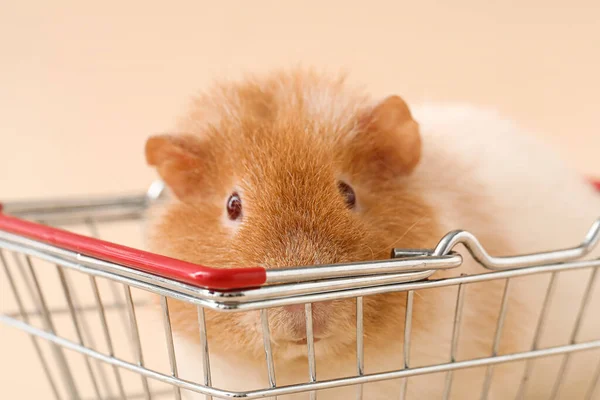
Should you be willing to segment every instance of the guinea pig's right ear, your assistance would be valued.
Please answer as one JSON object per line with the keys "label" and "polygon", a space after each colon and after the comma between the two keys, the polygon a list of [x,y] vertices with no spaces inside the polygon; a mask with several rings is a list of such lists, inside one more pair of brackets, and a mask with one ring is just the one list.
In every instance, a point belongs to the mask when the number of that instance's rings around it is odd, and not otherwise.
{"label": "guinea pig's right ear", "polygon": [[149,138],[146,143],[145,150],[146,161],[151,166],[155,167],[158,173],[167,186],[172,190],[176,197],[182,201],[188,200],[196,195],[202,186],[202,182],[205,178],[205,160],[202,141],[198,138],[190,135],[157,135]]}
{"label": "guinea pig's right ear", "polygon": [[389,96],[372,108],[363,113],[359,116],[358,133],[352,138],[351,149],[352,156],[351,167],[357,173],[365,173],[371,178],[379,177],[380,178],[395,177],[409,174],[417,165],[421,156],[421,140],[418,122],[414,120],[408,107],[404,100],[398,96]]}

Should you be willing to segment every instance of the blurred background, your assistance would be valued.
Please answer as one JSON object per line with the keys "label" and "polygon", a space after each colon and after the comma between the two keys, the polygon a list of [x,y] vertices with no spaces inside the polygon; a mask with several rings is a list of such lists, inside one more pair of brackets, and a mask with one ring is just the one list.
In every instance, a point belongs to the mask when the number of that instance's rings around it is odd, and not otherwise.
{"label": "blurred background", "polygon": [[[17,1],[0,1],[0,200],[145,190],[155,175],[145,164],[142,152],[147,135],[169,129],[184,110],[191,96],[216,78],[236,77],[245,72],[261,72],[299,64],[350,71],[351,81],[367,85],[374,95],[399,94],[411,103],[426,101],[467,102],[496,108],[554,146],[581,174],[600,175],[600,3],[596,0],[535,0],[488,2],[472,0],[400,2],[388,1],[210,1],[145,2]],[[30,344],[24,336],[0,326],[0,389],[11,398],[33,398],[36,389],[30,385],[40,367],[23,360],[21,350]]]}
{"label": "blurred background", "polygon": [[595,0],[537,0],[489,2],[470,0],[405,2],[332,0],[328,1],[179,1],[170,3],[131,1],[78,2],[80,1],[1,1],[0,14],[0,194],[4,199],[143,189],[154,176],[144,163],[142,149],[147,135],[170,128],[193,94],[218,77],[236,77],[245,71],[261,71],[303,63],[333,70],[344,68],[351,72],[351,80],[368,86],[375,96],[397,93],[413,103],[426,100],[467,102],[494,107],[545,138],[582,172],[600,175],[600,3]]}

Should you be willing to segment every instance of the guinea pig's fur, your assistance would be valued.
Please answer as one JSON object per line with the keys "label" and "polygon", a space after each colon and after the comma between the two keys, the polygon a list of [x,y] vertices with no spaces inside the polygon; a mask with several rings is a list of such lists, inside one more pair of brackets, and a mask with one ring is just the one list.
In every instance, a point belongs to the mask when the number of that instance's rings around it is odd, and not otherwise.
{"label": "guinea pig's fur", "polygon": [[[155,167],[173,195],[155,216],[148,234],[151,251],[213,267],[263,266],[273,268],[388,258],[392,248],[433,248],[446,232],[462,228],[475,234],[491,255],[502,256],[577,246],[600,213],[600,196],[583,178],[562,162],[554,153],[498,113],[462,105],[424,105],[410,108],[398,95],[373,101],[366,93],[347,84],[344,78],[296,69],[217,85],[194,100],[191,110],[173,134],[150,137],[145,148],[148,163]],[[226,313],[206,311],[213,386],[231,391],[268,388],[259,312]],[[313,304],[317,377],[318,381],[356,375],[355,299]],[[457,287],[415,292],[411,337],[410,367],[449,362]],[[401,369],[406,292],[364,297],[365,373]],[[465,286],[465,300],[456,360],[490,356],[505,281],[499,280]],[[304,313],[290,308],[273,308],[268,311],[278,386],[308,381]],[[511,280],[510,300],[499,353],[529,351],[549,275],[537,275]],[[589,269],[558,274],[558,283],[540,346],[567,345],[578,306],[590,273]],[[201,383],[202,371],[196,308],[173,300],[169,303],[177,345],[187,350],[177,354],[181,377]],[[582,398],[599,355],[599,351],[575,354],[560,394],[566,399]],[[523,369],[523,362],[496,366],[489,399],[514,398]],[[546,398],[554,381],[560,357],[535,361],[526,399]],[[454,371],[451,399],[479,399],[486,368]],[[441,398],[447,374],[410,377],[407,388],[409,400]],[[600,338],[600,284],[596,286],[580,339]],[[363,398],[369,400],[399,399],[401,382],[392,380],[364,385]],[[486,272],[460,247],[465,263],[458,269],[435,273],[435,278]],[[356,387],[342,387],[318,392],[320,400],[354,399]],[[233,221],[228,218],[227,200],[236,191],[242,200],[242,216]],[[356,205],[349,209],[338,189],[339,180],[350,185],[356,193]],[[279,396],[279,400],[309,398],[307,393]]]}

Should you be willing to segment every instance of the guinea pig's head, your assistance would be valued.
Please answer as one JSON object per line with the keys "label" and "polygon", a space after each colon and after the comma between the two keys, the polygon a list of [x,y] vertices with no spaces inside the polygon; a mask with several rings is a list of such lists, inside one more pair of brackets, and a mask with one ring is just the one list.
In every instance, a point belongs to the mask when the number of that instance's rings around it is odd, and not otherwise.
{"label": "guinea pig's head", "polygon": [[[420,160],[421,144],[418,124],[414,121],[405,102],[397,95],[372,103],[367,97],[346,92],[343,83],[295,76],[284,76],[265,81],[251,81],[223,86],[198,98],[189,117],[182,122],[181,133],[153,136],[146,143],[147,162],[154,166],[174,197],[155,225],[151,235],[151,246],[154,251],[195,263],[221,268],[261,266],[268,269],[373,260],[389,258],[392,247],[420,248],[434,236],[432,212],[418,193],[408,186],[408,178]],[[338,300],[313,304],[313,324],[317,355],[344,352],[355,343],[355,300]],[[227,313],[207,312],[207,328],[212,349],[221,347],[260,354],[263,345],[259,312]],[[269,320],[275,353],[297,356],[305,353],[305,318],[303,305],[269,309]],[[364,324],[368,334],[370,326],[378,326],[366,337],[374,339],[389,323],[386,314],[398,314],[404,297],[386,295],[364,299]],[[193,309],[180,305],[174,311],[175,326],[196,335],[196,315]]]}

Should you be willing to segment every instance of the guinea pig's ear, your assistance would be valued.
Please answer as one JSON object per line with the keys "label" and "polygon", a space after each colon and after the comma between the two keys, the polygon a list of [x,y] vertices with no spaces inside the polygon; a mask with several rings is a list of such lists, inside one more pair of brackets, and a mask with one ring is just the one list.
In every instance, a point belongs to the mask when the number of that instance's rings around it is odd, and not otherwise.
{"label": "guinea pig's ear", "polygon": [[410,110],[404,100],[395,95],[387,97],[373,108],[368,110],[361,115],[359,121],[359,131],[352,141],[352,169],[362,169],[357,173],[366,172],[371,176],[390,178],[409,174],[419,162],[421,154],[421,141],[418,123],[413,120]]}
{"label": "guinea pig's ear", "polygon": [[155,167],[158,173],[167,186],[170,188],[178,199],[185,201],[196,195],[202,186],[202,182],[205,178],[205,151],[203,151],[203,143],[199,138],[189,135],[172,135],[164,134],[150,137],[146,142],[145,151],[146,160],[149,165]]}

